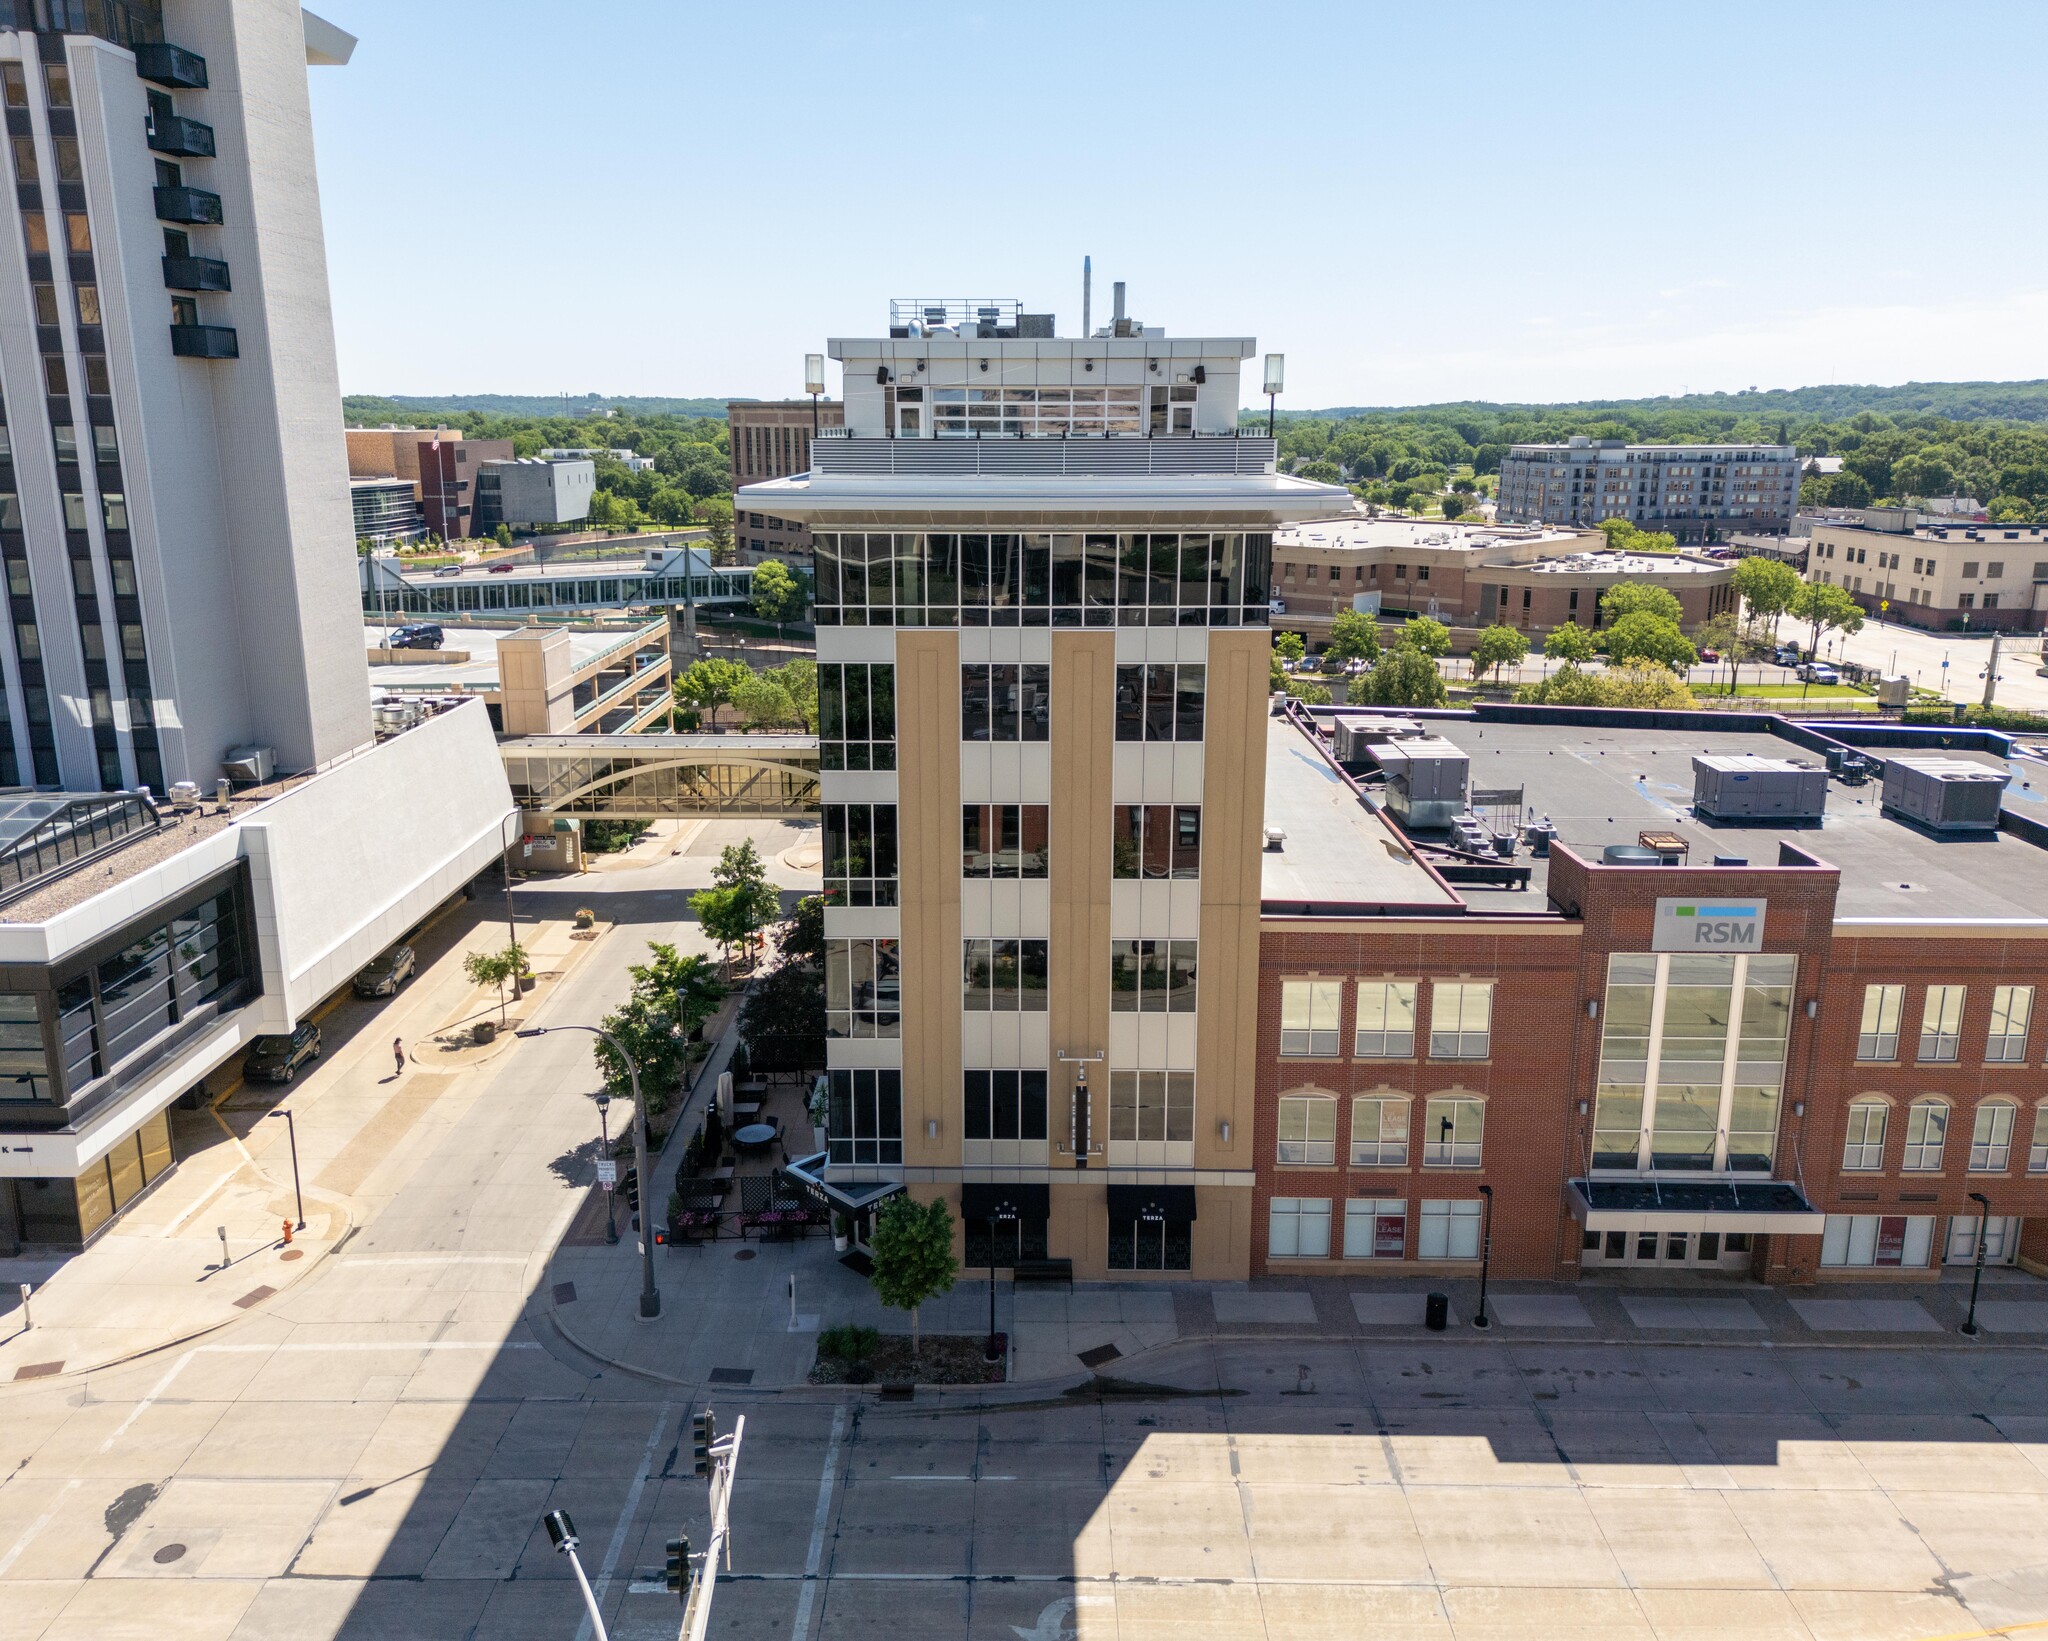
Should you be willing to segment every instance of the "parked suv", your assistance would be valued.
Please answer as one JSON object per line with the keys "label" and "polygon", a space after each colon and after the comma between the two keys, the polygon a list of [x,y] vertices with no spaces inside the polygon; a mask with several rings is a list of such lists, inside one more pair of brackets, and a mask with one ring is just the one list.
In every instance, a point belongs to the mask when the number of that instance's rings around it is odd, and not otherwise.
{"label": "parked suv", "polygon": [[358,973],[352,983],[356,996],[366,998],[390,995],[416,971],[416,955],[410,946],[402,944],[387,950]]}
{"label": "parked suv", "polygon": [[429,623],[415,623],[400,627],[391,634],[387,647],[392,649],[411,648],[439,650],[444,642],[444,633],[440,625]]}
{"label": "parked suv", "polygon": [[290,1034],[270,1034],[253,1038],[243,1064],[244,1079],[290,1083],[301,1065],[319,1059],[321,1052],[321,1036],[318,1026],[310,1021],[301,1021]]}

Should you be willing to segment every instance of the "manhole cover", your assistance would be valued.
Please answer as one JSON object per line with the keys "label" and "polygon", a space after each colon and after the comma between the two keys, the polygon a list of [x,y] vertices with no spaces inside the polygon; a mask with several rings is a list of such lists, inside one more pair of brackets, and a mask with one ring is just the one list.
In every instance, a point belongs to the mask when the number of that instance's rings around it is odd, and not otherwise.
{"label": "manhole cover", "polygon": [[295,1248],[282,1250],[279,1256],[281,1261],[288,1262],[300,1260],[304,1257],[304,1250]]}
{"label": "manhole cover", "polygon": [[175,1542],[164,1545],[154,1552],[153,1559],[156,1564],[165,1565],[176,1562],[187,1553],[187,1545]]}
{"label": "manhole cover", "polygon": [[756,1250],[749,1248],[737,1250],[734,1256],[736,1260],[750,1260],[756,1257]]}

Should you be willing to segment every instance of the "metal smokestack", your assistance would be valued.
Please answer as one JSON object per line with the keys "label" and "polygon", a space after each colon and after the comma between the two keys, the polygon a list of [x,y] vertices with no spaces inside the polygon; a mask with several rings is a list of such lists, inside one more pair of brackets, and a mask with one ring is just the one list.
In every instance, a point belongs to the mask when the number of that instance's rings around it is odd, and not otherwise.
{"label": "metal smokestack", "polygon": [[1114,327],[1120,329],[1125,319],[1125,281],[1115,281],[1113,285],[1113,319]]}
{"label": "metal smokestack", "polygon": [[1082,335],[1085,340],[1092,332],[1092,257],[1084,254],[1083,291],[1083,314]]}

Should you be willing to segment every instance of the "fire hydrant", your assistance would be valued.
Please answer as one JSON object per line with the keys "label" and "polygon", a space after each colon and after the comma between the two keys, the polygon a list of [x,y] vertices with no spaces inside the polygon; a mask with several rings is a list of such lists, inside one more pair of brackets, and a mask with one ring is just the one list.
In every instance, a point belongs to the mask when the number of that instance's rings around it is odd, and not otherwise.
{"label": "fire hydrant", "polygon": [[282,1240],[284,1245],[290,1245],[293,1238],[293,1229],[292,1222],[286,1218],[282,1223]]}

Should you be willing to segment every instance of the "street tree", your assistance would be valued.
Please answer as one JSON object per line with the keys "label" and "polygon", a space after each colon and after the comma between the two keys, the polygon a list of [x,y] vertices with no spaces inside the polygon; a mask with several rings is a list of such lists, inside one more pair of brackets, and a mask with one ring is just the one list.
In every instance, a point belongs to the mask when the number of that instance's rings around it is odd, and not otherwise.
{"label": "street tree", "polygon": [[748,729],[787,729],[802,726],[802,713],[779,680],[767,673],[749,673],[745,680],[734,688],[729,703]]}
{"label": "street tree", "polygon": [[728,559],[734,550],[734,513],[729,496],[707,496],[696,503],[695,516],[705,528],[707,546],[711,552],[715,563]]}
{"label": "street tree", "polygon": [[796,711],[796,722],[807,731],[815,732],[818,726],[818,678],[816,662],[808,657],[799,656],[766,671],[765,676],[773,679],[786,693]]}
{"label": "street tree", "polygon": [[759,902],[754,893],[746,887],[723,887],[698,891],[690,896],[689,905],[705,935],[720,946],[728,976],[731,971],[733,950],[747,946],[763,923],[758,911]]}
{"label": "street tree", "polygon": [[1528,653],[1527,638],[1518,630],[1500,622],[1481,630],[1471,654],[1476,676],[1479,672],[1493,672],[1497,675],[1507,665],[1519,665]]}
{"label": "street tree", "polygon": [[1300,661],[1305,653],[1305,642],[1303,636],[1298,632],[1283,630],[1275,633],[1273,640],[1273,649],[1275,654],[1285,661]]}
{"label": "street tree", "polygon": [[1377,658],[1382,647],[1376,622],[1370,615],[1354,610],[1339,612],[1334,618],[1326,654],[1344,663],[1356,659],[1370,662]]}
{"label": "street tree", "polygon": [[1445,519],[1455,519],[1461,516],[1466,509],[1467,498],[1460,494],[1453,492],[1443,495],[1440,499],[1441,510]]}
{"label": "street tree", "polygon": [[1758,555],[1749,555],[1741,559],[1734,568],[1733,583],[1743,603],[1757,622],[1768,624],[1772,639],[1776,638],[1777,624],[1802,584],[1799,574],[1786,563]]}
{"label": "street tree", "polygon": [[1694,635],[1695,641],[1701,650],[1714,649],[1730,668],[1728,690],[1733,695],[1735,688],[1734,668],[1744,639],[1742,624],[1735,611],[1722,611],[1703,623]]}
{"label": "street tree", "polygon": [[758,618],[777,624],[778,636],[784,623],[800,619],[807,604],[804,583],[782,561],[770,559],[756,566],[751,579],[750,607]]}
{"label": "street tree", "polygon": [[886,1307],[910,1311],[912,1325],[912,1359],[919,1357],[919,1309],[924,1302],[950,1291],[959,1268],[952,1251],[952,1217],[943,1197],[921,1205],[904,1193],[887,1199],[878,1213],[870,1242],[873,1271],[871,1279],[876,1295]]}
{"label": "street tree", "polygon": [[1683,616],[1682,605],[1676,596],[1667,589],[1649,583],[1622,581],[1610,586],[1600,597],[1601,614],[1611,624],[1630,614],[1642,613],[1662,618],[1675,626],[1681,623]]}
{"label": "street tree", "polygon": [[1697,663],[1697,654],[1676,623],[1653,614],[1639,611],[1624,615],[1612,624],[1606,634],[1608,653],[1615,663],[1643,658],[1680,671]]}
{"label": "street tree", "polygon": [[463,961],[465,975],[473,985],[493,987],[497,993],[500,1010],[500,1026],[505,1024],[508,985],[512,985],[527,971],[527,955],[519,945],[512,943],[499,950],[467,953]]}
{"label": "street tree", "polygon": [[1864,623],[1863,611],[1849,592],[1837,584],[1825,582],[1804,582],[1789,604],[1787,612],[1792,618],[1808,625],[1810,630],[1809,654],[1817,656],[1822,631],[1839,630],[1845,634],[1854,634]]}
{"label": "street tree", "polygon": [[1598,641],[1589,629],[1574,622],[1567,622],[1553,629],[1545,639],[1544,652],[1547,657],[1571,666],[1590,660],[1597,653]]}
{"label": "street tree", "polygon": [[783,965],[804,964],[822,968],[825,954],[824,920],[825,896],[809,895],[798,900],[775,934],[777,949]]}
{"label": "street tree", "polygon": [[1361,675],[1352,682],[1347,698],[1354,704],[1419,707],[1442,706],[1447,700],[1447,690],[1435,660],[1417,648],[1402,646],[1384,651],[1370,672]]}
{"label": "street tree", "polygon": [[1448,627],[1431,617],[1423,616],[1412,619],[1405,624],[1397,640],[1399,645],[1417,652],[1434,660],[1448,653],[1451,646],[1451,637]]}
{"label": "street tree", "polygon": [[670,1008],[678,1028],[686,1035],[694,1032],[715,1014],[727,992],[709,959],[700,954],[682,955],[674,944],[650,941],[648,962],[629,966],[632,996],[655,1006]]}
{"label": "street tree", "polygon": [[692,662],[674,682],[673,692],[678,704],[703,712],[715,725],[717,709],[732,702],[736,691],[745,686],[752,676],[751,669],[736,661],[713,657]]}

